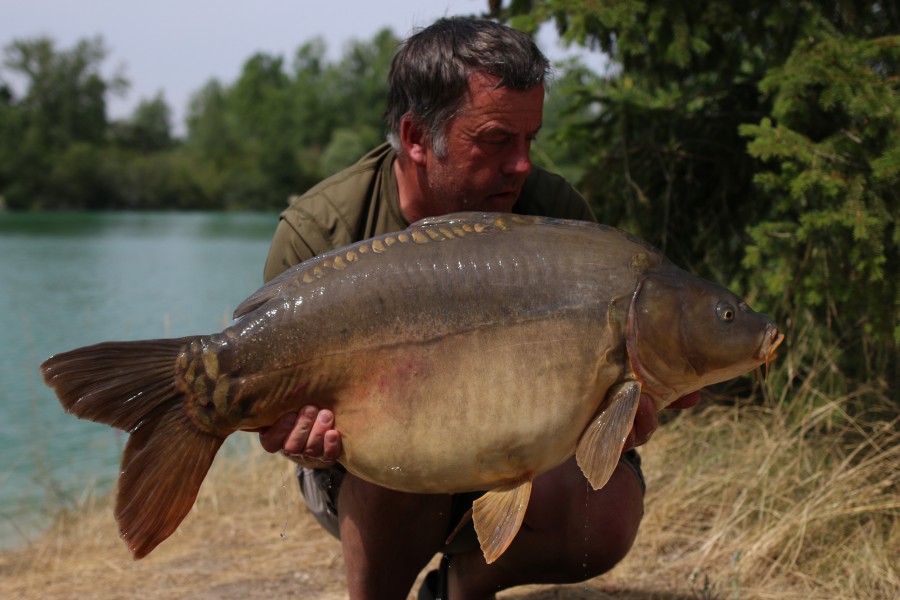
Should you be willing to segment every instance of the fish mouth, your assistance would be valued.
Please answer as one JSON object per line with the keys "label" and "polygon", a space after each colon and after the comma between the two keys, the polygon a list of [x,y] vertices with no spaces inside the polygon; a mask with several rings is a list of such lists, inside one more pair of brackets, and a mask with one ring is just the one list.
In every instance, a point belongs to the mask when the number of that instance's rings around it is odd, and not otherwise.
{"label": "fish mouth", "polygon": [[783,341],[785,336],[778,329],[774,324],[769,324],[764,334],[762,342],[757,353],[757,357],[760,361],[765,363],[767,371],[769,362],[775,358],[777,349]]}

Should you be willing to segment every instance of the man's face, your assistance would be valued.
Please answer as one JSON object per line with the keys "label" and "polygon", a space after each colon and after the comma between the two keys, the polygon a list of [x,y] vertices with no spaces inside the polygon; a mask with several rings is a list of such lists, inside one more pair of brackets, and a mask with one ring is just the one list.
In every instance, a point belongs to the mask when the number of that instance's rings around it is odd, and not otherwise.
{"label": "man's face", "polygon": [[541,126],[544,91],[543,84],[526,91],[495,87],[497,79],[476,72],[469,78],[469,94],[461,110],[446,129],[446,155],[438,158],[430,147],[425,167],[426,179],[425,200],[432,215],[462,211],[510,212],[532,167],[529,155],[531,143]]}

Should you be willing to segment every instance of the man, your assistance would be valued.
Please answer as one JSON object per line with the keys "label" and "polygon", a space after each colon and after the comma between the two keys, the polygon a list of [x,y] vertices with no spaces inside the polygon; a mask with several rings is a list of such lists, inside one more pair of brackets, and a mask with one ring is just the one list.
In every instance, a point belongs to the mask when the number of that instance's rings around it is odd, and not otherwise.
{"label": "man", "polygon": [[[310,257],[362,239],[400,229],[421,218],[465,210],[514,212],[574,219],[594,220],[585,202],[563,179],[531,166],[529,147],[541,128],[547,61],[527,35],[486,20],[443,19],[407,39],[391,66],[386,116],[390,143],[377,148],[353,166],[314,187],[283,212],[266,265],[266,280]],[[607,571],[629,551],[643,513],[643,480],[637,453],[627,451],[606,487],[593,492],[573,459],[536,478],[523,526],[508,550],[492,565],[487,565],[469,530],[459,533],[449,547],[444,544],[477,495],[421,495],[396,492],[366,482],[333,465],[340,452],[340,415],[306,406],[260,434],[264,449],[292,454],[305,468],[298,472],[304,496],[315,517],[342,542],[350,598],[405,599],[417,575],[437,551],[446,553],[439,571],[428,575],[419,598],[492,598],[498,590],[529,583],[581,581]],[[643,399],[627,447],[645,443],[656,427],[655,413],[649,399]]]}

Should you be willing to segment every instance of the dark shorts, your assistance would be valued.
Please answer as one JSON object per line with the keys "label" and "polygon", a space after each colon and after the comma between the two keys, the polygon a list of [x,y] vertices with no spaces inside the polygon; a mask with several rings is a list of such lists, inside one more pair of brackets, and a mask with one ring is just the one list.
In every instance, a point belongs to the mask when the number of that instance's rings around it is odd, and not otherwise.
{"label": "dark shorts", "polygon": [[[337,502],[342,481],[346,471],[340,464],[326,469],[313,469],[298,467],[297,474],[301,492],[309,510],[322,527],[336,538],[340,540],[337,509]],[[450,526],[448,536],[471,508],[474,501],[485,492],[467,492],[453,495],[451,502]],[[440,550],[444,553],[449,554],[470,550],[478,545],[472,523],[469,519],[463,528],[454,536],[452,542]],[[641,466],[641,460],[637,451],[632,449],[624,453],[619,462],[630,468],[641,485],[642,491],[646,492],[646,485]]]}

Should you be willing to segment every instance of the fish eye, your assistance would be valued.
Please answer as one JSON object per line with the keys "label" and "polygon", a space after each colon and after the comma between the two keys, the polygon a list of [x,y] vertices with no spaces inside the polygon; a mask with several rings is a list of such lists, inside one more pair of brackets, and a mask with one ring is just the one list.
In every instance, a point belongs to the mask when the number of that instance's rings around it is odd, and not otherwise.
{"label": "fish eye", "polygon": [[716,311],[717,315],[720,320],[726,322],[732,322],[736,316],[736,312],[734,307],[730,303],[722,301],[717,304]]}

